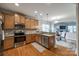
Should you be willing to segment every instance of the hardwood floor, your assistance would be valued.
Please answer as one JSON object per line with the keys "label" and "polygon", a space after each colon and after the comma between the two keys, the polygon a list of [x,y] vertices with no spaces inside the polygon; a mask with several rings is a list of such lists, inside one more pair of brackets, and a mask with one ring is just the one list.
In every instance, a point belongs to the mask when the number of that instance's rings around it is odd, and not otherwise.
{"label": "hardwood floor", "polygon": [[50,51],[46,49],[45,51],[41,53],[37,50],[30,44],[27,45],[13,49],[5,51],[3,53],[4,56],[55,56],[57,54],[55,54]]}
{"label": "hardwood floor", "polygon": [[59,46],[57,47],[59,48],[49,49],[51,50],[46,49],[42,52],[40,52],[31,45],[33,44],[29,44],[16,48],[5,51],[3,53],[4,56],[75,56],[74,52],[71,51],[63,47]]}
{"label": "hardwood floor", "polygon": [[62,46],[57,45],[57,48],[51,48],[50,51],[51,51],[59,56],[77,56],[74,51],[69,50],[69,49]]}

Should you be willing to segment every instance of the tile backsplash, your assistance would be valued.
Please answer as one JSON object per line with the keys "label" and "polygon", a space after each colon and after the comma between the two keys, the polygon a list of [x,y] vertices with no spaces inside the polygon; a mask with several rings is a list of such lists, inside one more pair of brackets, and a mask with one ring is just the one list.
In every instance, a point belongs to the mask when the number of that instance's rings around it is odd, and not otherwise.
{"label": "tile backsplash", "polygon": [[4,33],[5,35],[9,35],[12,34],[10,35],[14,34],[14,30],[5,30]]}

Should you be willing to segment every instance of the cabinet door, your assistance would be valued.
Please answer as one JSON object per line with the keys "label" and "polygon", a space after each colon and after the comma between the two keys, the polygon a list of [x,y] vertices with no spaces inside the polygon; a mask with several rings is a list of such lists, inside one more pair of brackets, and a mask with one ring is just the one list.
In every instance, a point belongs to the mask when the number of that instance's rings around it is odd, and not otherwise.
{"label": "cabinet door", "polygon": [[37,28],[38,24],[38,20],[35,20],[34,23],[35,28]]}
{"label": "cabinet door", "polygon": [[20,16],[20,22],[21,24],[25,24],[25,17],[24,16]]}
{"label": "cabinet door", "polygon": [[31,19],[30,23],[31,21],[31,27],[32,29],[36,29],[36,28],[38,25],[38,21],[34,19]]}
{"label": "cabinet door", "polygon": [[20,22],[20,15],[19,14],[15,14],[15,24],[19,24]]}
{"label": "cabinet door", "polygon": [[35,34],[31,34],[31,42],[37,41],[36,40],[36,35]]}
{"label": "cabinet door", "polygon": [[25,23],[25,27],[28,28],[30,28],[30,19],[26,19]]}
{"label": "cabinet door", "polygon": [[13,29],[14,27],[14,15],[7,15],[9,14],[5,15],[4,25],[4,29]]}
{"label": "cabinet door", "polygon": [[30,28],[33,29],[34,29],[34,20],[32,18],[30,21]]}
{"label": "cabinet door", "polygon": [[31,41],[31,36],[32,35],[28,34],[26,36],[26,43],[30,43]]}
{"label": "cabinet door", "polygon": [[41,43],[41,35],[36,35],[36,42]]}
{"label": "cabinet door", "polygon": [[48,47],[51,48],[55,46],[55,36],[51,36],[50,38],[49,36]]}
{"label": "cabinet door", "polygon": [[6,37],[4,41],[4,49],[8,49],[13,47],[14,45],[14,37]]}

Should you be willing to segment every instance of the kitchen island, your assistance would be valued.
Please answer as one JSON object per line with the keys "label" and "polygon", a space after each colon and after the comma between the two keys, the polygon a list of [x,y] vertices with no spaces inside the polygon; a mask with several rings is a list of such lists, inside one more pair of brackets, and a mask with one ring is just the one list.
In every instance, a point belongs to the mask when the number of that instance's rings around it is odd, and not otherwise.
{"label": "kitchen island", "polygon": [[39,36],[41,37],[35,41],[37,42],[43,46],[49,49],[52,48],[56,47],[55,46],[55,34],[40,34]]}

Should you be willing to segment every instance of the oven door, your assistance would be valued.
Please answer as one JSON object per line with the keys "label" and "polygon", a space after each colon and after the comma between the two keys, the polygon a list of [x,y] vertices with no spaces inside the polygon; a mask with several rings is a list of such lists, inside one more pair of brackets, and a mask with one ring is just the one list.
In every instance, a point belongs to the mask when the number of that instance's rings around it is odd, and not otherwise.
{"label": "oven door", "polygon": [[26,36],[15,36],[15,43],[25,42],[24,41],[26,40]]}

